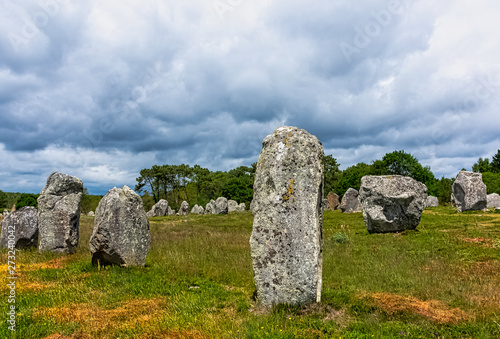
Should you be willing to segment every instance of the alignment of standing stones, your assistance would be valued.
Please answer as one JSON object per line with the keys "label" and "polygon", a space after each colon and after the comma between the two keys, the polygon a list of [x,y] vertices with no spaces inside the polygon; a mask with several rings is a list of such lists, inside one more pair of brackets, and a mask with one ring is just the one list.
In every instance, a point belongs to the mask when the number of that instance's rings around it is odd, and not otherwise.
{"label": "alignment of standing stones", "polygon": [[320,301],[322,281],[322,237],[323,215],[321,206],[323,194],[323,146],[316,137],[301,129],[286,126],[279,128],[263,140],[263,147],[258,161],[255,175],[253,208],[254,218],[252,234],[250,240],[252,259],[258,304],[265,308],[280,304],[301,305]]}
{"label": "alignment of standing stones", "polygon": [[1,223],[1,230],[0,247],[5,248],[10,247],[7,241],[12,240],[15,248],[18,249],[23,249],[31,247],[38,247],[38,237],[39,235],[37,211],[35,207],[27,206],[19,209],[7,215]]}
{"label": "alignment of standing stones", "polygon": [[412,178],[398,175],[390,176],[365,176],[361,178],[360,198],[362,205],[363,215],[366,226],[369,233],[376,233],[399,232],[410,229],[415,229],[420,222],[421,215],[424,208],[427,196],[427,187],[422,183],[417,181]]}
{"label": "alignment of standing stones", "polygon": [[48,177],[46,185],[42,190],[38,199],[38,218],[40,238],[39,249],[40,252],[49,251],[60,253],[74,253],[77,248],[79,240],[80,205],[83,189],[83,184],[80,179],[69,175],[56,172],[54,172]]}
{"label": "alignment of standing stones", "polygon": [[140,196],[128,187],[124,186],[123,188],[113,188],[102,198],[96,210],[94,227],[89,245],[92,256],[92,265],[144,266],[151,241],[149,222]]}
{"label": "alignment of standing stones", "polygon": [[353,188],[349,188],[343,196],[339,207],[343,213],[357,213],[362,211],[361,203],[360,202],[359,198],[359,194],[357,190]]}
{"label": "alignment of standing stones", "polygon": [[461,212],[469,210],[481,210],[487,208],[487,189],[482,180],[482,174],[466,171],[462,171],[457,176],[452,186],[452,192],[451,199],[457,209],[457,212]]}

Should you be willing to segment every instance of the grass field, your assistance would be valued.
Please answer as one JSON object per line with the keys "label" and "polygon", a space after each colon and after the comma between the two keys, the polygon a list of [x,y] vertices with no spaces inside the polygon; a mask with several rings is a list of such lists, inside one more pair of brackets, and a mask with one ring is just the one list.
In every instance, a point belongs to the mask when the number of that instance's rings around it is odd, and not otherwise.
{"label": "grass field", "polygon": [[[95,267],[91,265],[88,244],[93,225],[93,217],[82,216],[80,228],[81,235],[79,250],[73,255],[38,254],[36,250],[18,252],[16,258],[18,277],[16,338],[315,338],[500,338],[500,214],[491,212],[458,213],[449,206],[425,210],[418,230],[396,234],[371,235],[366,231],[361,214],[343,214],[338,211],[326,211],[324,219],[323,302],[302,308],[281,306],[268,313],[256,310],[253,299],[254,287],[249,244],[253,215],[249,212],[217,216],[174,216],[150,219],[152,241],[146,268]],[[1,284],[3,316],[7,320],[7,250],[1,250]],[[13,338],[3,318],[0,338]]]}

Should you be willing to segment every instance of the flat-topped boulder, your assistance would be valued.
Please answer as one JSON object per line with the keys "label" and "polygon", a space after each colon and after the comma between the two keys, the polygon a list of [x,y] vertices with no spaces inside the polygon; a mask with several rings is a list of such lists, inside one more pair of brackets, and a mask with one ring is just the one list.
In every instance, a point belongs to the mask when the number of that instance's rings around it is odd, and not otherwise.
{"label": "flat-topped boulder", "polygon": [[93,232],[89,244],[93,265],[143,266],[144,266],[151,241],[149,222],[144,209],[142,200],[138,194],[125,185],[123,188],[113,188],[102,198],[97,207]]}
{"label": "flat-topped boulder", "polygon": [[15,247],[17,249],[24,249],[38,246],[38,240],[39,234],[37,210],[35,207],[25,206],[7,215],[1,222],[1,228],[0,247],[7,248]]}
{"label": "flat-topped boulder", "polygon": [[83,191],[83,183],[79,178],[58,172],[54,172],[48,177],[46,185],[42,190],[38,199],[38,220],[40,237],[39,252],[49,251],[59,253],[72,253],[76,252],[79,240],[80,205]]}
{"label": "flat-topped boulder", "polygon": [[487,208],[487,189],[482,180],[482,174],[468,171],[462,171],[457,176],[452,186],[452,195],[451,199],[456,207],[458,213],[469,210],[481,210]]}
{"label": "flat-topped boulder", "polygon": [[253,228],[250,240],[252,259],[258,304],[266,308],[280,304],[301,305],[320,301],[322,282],[322,235],[323,215],[321,206],[323,193],[323,147],[318,139],[304,130],[294,127],[281,127],[263,140],[263,147],[258,160],[255,176],[252,209],[254,216]]}
{"label": "flat-topped boulder", "polygon": [[364,176],[361,180],[360,196],[365,224],[369,233],[377,233],[400,232],[407,230],[415,229],[420,222],[421,215],[426,203],[427,195],[427,187],[422,183],[417,181],[412,178],[398,175],[391,175],[389,176]]}
{"label": "flat-topped boulder", "polygon": [[349,188],[343,196],[339,207],[343,213],[357,213],[362,211],[362,207],[359,198],[359,194],[357,190],[353,188]]}

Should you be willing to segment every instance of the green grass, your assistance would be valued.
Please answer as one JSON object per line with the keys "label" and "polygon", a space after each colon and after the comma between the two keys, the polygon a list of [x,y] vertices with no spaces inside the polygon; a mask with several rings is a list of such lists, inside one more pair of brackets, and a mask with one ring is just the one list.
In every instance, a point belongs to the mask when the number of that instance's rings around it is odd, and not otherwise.
{"label": "green grass", "polygon": [[[500,338],[500,214],[492,212],[471,212],[459,214],[449,207],[427,209],[417,230],[395,234],[368,234],[361,214],[343,214],[338,211],[326,211],[324,217],[323,282],[322,302],[302,308],[279,306],[267,314],[256,310],[253,298],[254,288],[249,243],[253,217],[249,212],[217,216],[173,216],[150,219],[152,242],[145,268],[92,267],[88,243],[93,225],[93,217],[82,216],[80,247],[75,255],[38,254],[36,250],[18,252],[16,259],[20,273],[16,304],[18,313],[17,338],[279,338]],[[2,308],[7,308],[6,265],[2,265]],[[0,338],[9,338],[11,334],[2,319]],[[7,251],[1,250],[2,263],[6,263]]]}

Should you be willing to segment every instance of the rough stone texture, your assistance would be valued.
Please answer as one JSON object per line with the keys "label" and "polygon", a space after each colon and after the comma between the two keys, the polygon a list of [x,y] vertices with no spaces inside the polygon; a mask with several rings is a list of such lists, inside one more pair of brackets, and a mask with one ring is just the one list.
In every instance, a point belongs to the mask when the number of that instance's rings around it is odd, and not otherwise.
{"label": "rough stone texture", "polygon": [[228,212],[228,200],[224,197],[220,197],[216,199],[215,204],[215,214],[227,214]]}
{"label": "rough stone texture", "polygon": [[264,307],[281,304],[301,305],[320,301],[322,281],[322,235],[323,215],[321,206],[323,193],[323,169],[322,160],[324,155],[322,145],[317,138],[306,131],[293,127],[281,127],[264,139],[255,174],[253,207],[254,217],[253,228],[250,241],[255,283],[258,303]]}
{"label": "rough stone texture", "polygon": [[361,180],[360,196],[365,224],[369,233],[376,233],[399,232],[410,229],[415,229],[420,222],[421,215],[426,203],[427,193],[427,189],[425,185],[409,177],[395,175],[390,176],[364,176]]}
{"label": "rough stone texture", "polygon": [[90,213],[89,211],[87,215],[90,216],[95,216],[95,215],[94,211],[90,211]]}
{"label": "rough stone texture", "polygon": [[500,207],[500,195],[497,194],[497,193],[494,193],[487,195],[487,208],[496,208]]}
{"label": "rough stone texture", "polygon": [[357,190],[353,188],[349,188],[343,196],[339,207],[343,213],[355,213],[360,212],[362,211],[362,207],[359,198],[359,194]]}
{"label": "rough stone texture", "polygon": [[482,173],[477,173],[465,171],[461,171],[457,176],[452,186],[452,200],[454,202],[458,212],[461,212],[469,210],[481,210],[487,208],[487,190],[486,185],[482,182]]}
{"label": "rough stone texture", "polygon": [[144,266],[151,241],[149,222],[144,209],[142,200],[138,194],[125,185],[123,188],[113,188],[102,198],[97,207],[93,232],[89,244],[93,265]]}
{"label": "rough stone texture", "polygon": [[179,215],[188,215],[189,213],[189,206],[188,202],[184,201],[183,201],[179,209]]}
{"label": "rough stone texture", "polygon": [[246,210],[246,204],[244,203],[240,203],[238,207],[238,211],[243,212]]}
{"label": "rough stone texture", "polygon": [[50,251],[60,253],[74,253],[77,248],[79,240],[80,205],[83,191],[83,184],[81,180],[75,177],[57,172],[54,172],[48,177],[46,185],[42,190],[38,199],[38,218],[40,237],[39,252]]}
{"label": "rough stone texture", "polygon": [[9,216],[9,213],[6,208],[5,210],[4,208],[3,212],[3,216],[6,217],[8,214]]}
{"label": "rough stone texture", "polygon": [[205,213],[205,211],[203,207],[196,204],[195,207],[194,205],[191,211],[191,214],[197,214],[201,215]]}
{"label": "rough stone texture", "polygon": [[168,215],[168,207],[169,209],[168,201],[164,199],[160,199],[151,209],[151,210],[147,212],[147,217],[159,217]]}
{"label": "rough stone texture", "polygon": [[329,209],[331,210],[335,210],[339,208],[340,203],[339,202],[339,197],[336,193],[332,192],[330,192],[327,197],[329,205]]}
{"label": "rough stone texture", "polygon": [[209,203],[208,202],[205,208],[205,214],[215,214],[215,202],[212,198]]}
{"label": "rough stone texture", "polygon": [[0,241],[0,247],[4,248],[8,248],[8,243],[9,231],[13,231],[12,235],[14,235],[14,245],[16,249],[23,249],[31,247],[38,247],[38,237],[39,235],[37,211],[35,207],[27,206],[15,211],[4,218],[1,225],[2,227]]}
{"label": "rough stone texture", "polygon": [[433,196],[428,196],[426,200],[425,208],[426,207],[438,207],[439,205],[439,201],[437,197]]}
{"label": "rough stone texture", "polygon": [[228,212],[234,212],[238,211],[239,207],[239,206],[237,202],[233,200],[228,200]]}
{"label": "rough stone texture", "polygon": [[252,213],[254,213],[254,199],[252,199],[252,202],[251,200],[249,208]]}
{"label": "rough stone texture", "polygon": [[330,208],[329,204],[328,199],[324,198],[323,200],[322,198],[322,206],[323,210],[330,210]]}
{"label": "rough stone texture", "polygon": [[175,215],[175,210],[171,209],[170,205],[169,207],[168,205],[167,211],[167,215]]}

